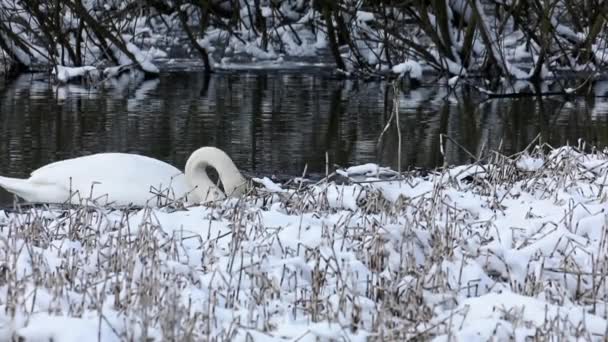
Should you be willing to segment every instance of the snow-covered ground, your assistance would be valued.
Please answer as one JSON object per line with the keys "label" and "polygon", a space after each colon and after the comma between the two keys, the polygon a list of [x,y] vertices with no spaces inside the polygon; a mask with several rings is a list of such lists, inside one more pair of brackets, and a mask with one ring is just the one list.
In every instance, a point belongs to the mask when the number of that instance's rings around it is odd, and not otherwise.
{"label": "snow-covered ground", "polygon": [[19,336],[24,341],[150,341],[173,340],[296,341],[427,340],[446,341],[529,340],[603,340],[608,329],[607,236],[608,154],[598,152],[585,154],[570,146],[508,158],[497,155],[485,164],[466,165],[390,180],[396,174],[372,164],[339,171],[340,182],[275,184],[268,179],[256,179],[257,187],[249,197],[200,207],[129,211],[105,208],[29,209],[0,213],[0,341]]}

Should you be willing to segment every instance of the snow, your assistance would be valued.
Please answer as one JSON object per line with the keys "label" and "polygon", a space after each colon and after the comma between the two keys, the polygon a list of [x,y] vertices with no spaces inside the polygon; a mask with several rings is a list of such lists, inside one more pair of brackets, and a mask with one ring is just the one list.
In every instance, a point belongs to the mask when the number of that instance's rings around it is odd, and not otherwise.
{"label": "snow", "polygon": [[513,57],[515,61],[520,61],[530,57],[530,53],[528,50],[527,43],[523,42],[516,47],[513,52],[514,53]]}
{"label": "snow", "polygon": [[557,33],[569,39],[578,43],[581,43],[585,41],[586,37],[587,36],[583,33],[576,33],[574,30],[567,26],[561,23],[559,23],[559,19],[555,17],[551,18],[551,24],[554,26]]}
{"label": "snow", "polygon": [[437,60],[438,60],[441,65],[445,70],[449,71],[450,74],[463,76],[467,74],[467,69],[461,64],[441,56],[435,50],[431,50],[431,55]]}
{"label": "snow", "polygon": [[432,182],[421,180],[415,180],[411,183],[393,182],[378,182],[373,184],[373,187],[381,192],[383,198],[393,203],[397,202],[400,198],[409,199],[415,198],[429,193],[433,191],[434,185]]}
{"label": "snow", "polygon": [[[549,321],[558,321],[565,326],[560,327],[565,331],[567,336],[577,336],[577,329],[582,329],[593,340],[601,341],[607,329],[606,320],[596,315],[586,313],[580,308],[569,305],[558,306],[549,304],[545,301],[531,298],[509,292],[504,293],[493,293],[483,296],[465,300],[456,308],[448,314],[442,315],[435,319],[438,323],[450,316],[451,323],[463,329],[456,334],[457,340],[482,339],[490,339],[497,328],[499,340],[521,340],[534,337],[534,329],[524,327],[517,330],[512,322],[509,322],[508,315],[514,315],[521,324],[533,327],[541,327]],[[436,337],[433,341],[450,341],[449,337],[445,335]]]}
{"label": "snow", "polygon": [[373,21],[375,18],[373,13],[364,11],[357,11],[356,16],[357,16],[357,20],[361,22],[366,22]]}
{"label": "snow", "polygon": [[[94,66],[71,67],[59,65],[55,65],[52,70],[52,73],[56,78],[59,83],[64,84],[69,82],[74,79],[79,77],[90,76],[95,79],[98,79],[101,73],[105,77],[114,77],[119,76],[120,72],[127,69],[131,66],[130,60],[124,54],[120,53],[119,54],[122,64],[118,66],[112,66],[104,68],[102,72]],[[158,73],[159,69],[152,61],[158,58],[164,58],[168,55],[164,51],[154,48],[152,48],[145,53],[140,50],[133,44],[129,43],[127,46],[128,50],[133,54],[143,70],[150,73]]]}
{"label": "snow", "polygon": [[150,73],[158,73],[159,71],[158,67],[151,61],[158,56],[158,51],[155,49],[146,52],[142,52],[137,46],[132,43],[127,43],[126,47],[129,52],[134,55],[135,59],[140,65],[143,70]]}
{"label": "snow", "polygon": [[392,72],[396,74],[403,75],[407,73],[410,78],[420,80],[422,77],[422,67],[418,62],[410,60],[406,60],[408,61],[403,62],[392,67]]}
{"label": "snow", "polygon": [[448,85],[450,88],[454,88],[458,83],[460,79],[460,76],[454,76],[448,79]]}
{"label": "snow", "polygon": [[544,162],[545,161],[541,158],[535,158],[525,154],[518,159],[516,163],[516,167],[521,170],[531,172],[539,170],[543,166]]}
{"label": "snow", "polygon": [[56,76],[57,80],[61,83],[66,83],[70,80],[75,78],[84,76],[98,69],[92,66],[74,67],[69,67],[57,65],[52,69],[52,74]]}
{"label": "snow", "polygon": [[367,164],[359,165],[350,167],[346,170],[346,174],[350,175],[373,174],[378,174],[380,169],[379,165],[373,163],[369,163]]}
{"label": "snow", "polygon": [[601,152],[588,153],[566,146],[545,153],[519,154],[513,160],[506,157],[498,164],[463,165],[400,176],[377,164],[356,165],[340,172],[345,176],[363,178],[341,184],[327,182],[290,188],[266,178],[252,179],[264,187],[256,194],[204,206],[152,208],[121,210],[105,207],[39,207],[0,211],[0,294],[0,340],[48,341],[195,340],[275,341],[364,340],[371,336],[392,336],[399,321],[399,340],[415,339],[441,341],[528,340],[540,336],[550,339],[602,341],[608,328],[606,309],[608,291],[602,286],[606,256],[608,155]]}
{"label": "snow", "polygon": [[271,8],[267,6],[262,6],[264,7],[261,7],[262,16],[266,18],[271,16],[272,14],[272,10]]}
{"label": "snow", "polygon": [[262,178],[264,179],[256,178],[252,178],[252,182],[253,181],[260,184],[264,186],[264,187],[267,191],[275,193],[276,192],[282,192],[284,191],[279,184],[274,183],[274,182],[267,177]]}
{"label": "snow", "polygon": [[[77,318],[51,315],[43,313],[39,313],[32,316],[28,325],[22,328],[18,329],[17,334],[29,342],[45,342],[50,340],[54,341],[69,342],[77,342],[91,339],[91,331],[98,331],[99,324],[98,320],[93,318]],[[115,335],[107,324],[103,324],[101,336],[103,341],[120,341],[119,336]]]}

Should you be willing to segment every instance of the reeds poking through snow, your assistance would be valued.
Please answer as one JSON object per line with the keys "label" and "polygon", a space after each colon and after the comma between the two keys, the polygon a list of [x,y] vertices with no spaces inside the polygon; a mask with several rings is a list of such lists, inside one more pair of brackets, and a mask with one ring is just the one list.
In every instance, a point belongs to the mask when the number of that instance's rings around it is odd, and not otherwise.
{"label": "reeds poking through snow", "polygon": [[74,207],[66,209],[39,207],[0,212],[0,340],[44,341],[210,341],[325,340],[338,341],[457,340],[560,339],[603,340],[608,319],[606,206],[608,157],[604,152],[583,153],[572,147],[552,148],[543,146],[515,156],[492,155],[487,162],[435,170],[424,175],[399,174],[371,165],[336,172],[344,177],[343,185],[327,180],[309,186],[258,188],[246,198],[229,200],[205,207],[123,210],[99,207]]}

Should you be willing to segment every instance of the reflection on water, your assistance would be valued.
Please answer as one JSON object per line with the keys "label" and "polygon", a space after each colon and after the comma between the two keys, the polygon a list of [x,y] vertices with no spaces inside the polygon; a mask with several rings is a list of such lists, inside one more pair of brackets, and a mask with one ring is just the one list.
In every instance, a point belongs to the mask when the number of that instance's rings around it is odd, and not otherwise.
{"label": "reflection on water", "polygon": [[[394,126],[386,133],[382,142],[376,143],[390,116],[392,103],[392,89],[384,83],[337,80],[322,74],[282,73],[265,73],[218,74],[206,79],[201,73],[163,73],[159,79],[145,80],[137,75],[127,75],[92,89],[78,85],[58,86],[50,84],[45,75],[24,75],[13,81],[0,84],[0,175],[26,178],[31,170],[56,160],[98,152],[115,151],[139,153],[167,161],[181,168],[192,150],[204,145],[219,146],[230,154],[241,169],[258,174],[300,174],[307,163],[309,172],[324,173],[326,151],[331,164],[347,165],[371,162],[397,167],[397,131]],[[440,150],[439,133],[445,133],[476,155],[501,147],[506,154],[523,149],[540,131],[543,140],[555,145],[583,138],[592,144],[605,145],[608,141],[608,83],[596,84],[593,95],[605,97],[578,97],[569,102],[559,97],[486,99],[473,89],[464,89],[451,94],[442,86],[426,86],[400,94],[399,114],[402,137],[401,168],[438,166],[444,163]],[[457,164],[469,161],[468,153],[448,140],[444,150],[447,164]],[[0,204],[10,202],[12,197],[1,191]]]}

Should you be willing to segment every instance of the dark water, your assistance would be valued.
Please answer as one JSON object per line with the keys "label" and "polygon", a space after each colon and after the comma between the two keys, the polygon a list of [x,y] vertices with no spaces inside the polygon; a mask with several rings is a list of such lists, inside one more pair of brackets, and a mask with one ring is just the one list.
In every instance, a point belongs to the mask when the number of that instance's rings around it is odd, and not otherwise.
{"label": "dark water", "polygon": [[[509,153],[520,151],[540,132],[544,141],[557,145],[583,138],[589,143],[605,146],[608,142],[608,99],[593,95],[608,96],[608,84],[598,83],[588,96],[567,100],[562,97],[540,97],[488,99],[472,89],[464,89],[450,95],[444,86],[427,85],[400,94],[399,112],[402,137],[402,155],[398,156],[398,136],[395,126],[388,130],[380,144],[378,138],[390,116],[392,105],[392,88],[385,83],[337,80],[321,73],[292,72],[218,74],[206,79],[202,73],[175,72],[162,74],[159,79],[145,80],[136,76],[126,76],[93,89],[77,85],[59,86],[51,84],[45,74],[24,75],[17,80],[0,82],[0,176],[27,177],[30,171],[55,160],[99,152],[116,151],[137,153],[159,158],[182,168],[190,153],[200,146],[215,145],[225,150],[243,171],[260,175],[300,175],[307,164],[309,172],[324,173],[327,153],[330,164],[349,165],[370,162],[396,167],[400,157],[402,169],[463,163],[470,160],[469,155],[454,143],[445,142],[445,158],[440,152],[440,133],[446,134],[476,155],[496,148],[502,143],[502,152]],[[12,202],[12,196],[0,190],[0,204]]]}

